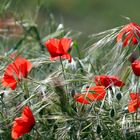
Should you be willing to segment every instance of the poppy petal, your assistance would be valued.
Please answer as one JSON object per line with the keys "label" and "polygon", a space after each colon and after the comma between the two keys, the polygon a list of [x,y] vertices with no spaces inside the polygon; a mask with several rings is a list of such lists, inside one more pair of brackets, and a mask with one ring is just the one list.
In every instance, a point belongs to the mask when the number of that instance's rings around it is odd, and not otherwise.
{"label": "poppy petal", "polygon": [[15,120],[14,120],[11,134],[13,139],[15,140],[22,136],[23,135],[30,132],[33,127],[35,124],[35,119],[29,107],[27,105],[23,110],[21,117],[15,118]]}
{"label": "poppy petal", "polygon": [[3,86],[6,87],[10,87],[13,91],[16,88],[17,84],[17,82],[19,82],[21,78],[25,78],[24,77],[26,78],[28,74],[32,67],[32,65],[29,61],[24,58],[20,57],[18,57],[14,62],[8,65],[6,69],[3,77],[1,81]]}
{"label": "poppy petal", "polygon": [[124,47],[128,45],[130,43],[128,42],[131,38],[132,39],[133,34],[129,33],[125,38],[123,41],[123,45]]}
{"label": "poppy petal", "polygon": [[106,94],[105,87],[103,86],[95,86],[88,88],[87,91],[88,92],[87,97],[88,98],[92,101],[98,101],[103,100]]}
{"label": "poppy petal", "polygon": [[49,52],[52,57],[55,57],[62,54],[63,49],[59,47],[60,41],[59,39],[53,38],[49,40],[45,43],[45,45]]}
{"label": "poppy petal", "polygon": [[95,79],[95,84],[98,86],[105,86],[107,88],[113,85],[116,86],[121,87],[125,85],[117,76],[111,76],[105,75],[101,75],[99,76],[95,76],[94,81]]}
{"label": "poppy petal", "polygon": [[61,56],[62,59],[66,59],[70,60],[71,63],[72,59],[72,58],[70,54],[65,54],[65,55],[53,57],[51,55],[50,60],[52,61],[58,59],[60,59]]}
{"label": "poppy petal", "polygon": [[77,102],[84,104],[89,104],[91,103],[87,100],[85,95],[83,94],[75,94],[74,98],[76,101]]}
{"label": "poppy petal", "polygon": [[131,99],[134,100],[138,98],[136,97],[138,97],[136,93],[131,93],[129,94]]}
{"label": "poppy petal", "polygon": [[117,40],[116,38],[117,42],[118,42],[122,41],[123,43],[123,45],[124,47],[129,45],[130,42],[130,45],[137,45],[138,44],[138,40],[140,40],[140,26],[137,24],[132,22],[124,26],[118,34],[117,36]]}
{"label": "poppy petal", "polygon": [[136,112],[138,108],[137,100],[133,100],[129,102],[128,107],[129,112],[132,113]]}
{"label": "poppy petal", "polygon": [[65,53],[67,53],[69,49],[72,42],[72,39],[66,38],[62,38],[61,40],[60,38],[60,43]]}
{"label": "poppy petal", "polygon": [[123,41],[122,40],[123,34],[126,32],[123,30],[121,30],[117,36],[117,42]]}
{"label": "poppy petal", "polygon": [[140,76],[140,60],[135,60],[131,65],[133,71],[136,76]]}
{"label": "poppy petal", "polygon": [[6,75],[6,73],[1,81],[2,83],[3,88],[4,87],[9,87],[13,90],[15,90],[16,86],[17,86],[17,82],[13,76],[9,75]]}

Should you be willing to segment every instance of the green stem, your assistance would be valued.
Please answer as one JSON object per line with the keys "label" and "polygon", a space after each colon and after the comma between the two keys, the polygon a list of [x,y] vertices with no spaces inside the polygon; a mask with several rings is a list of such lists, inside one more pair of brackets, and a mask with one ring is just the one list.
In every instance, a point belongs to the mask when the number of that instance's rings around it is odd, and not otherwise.
{"label": "green stem", "polygon": [[40,138],[42,137],[42,136],[38,130],[34,127],[33,128],[37,133]]}
{"label": "green stem", "polygon": [[[136,139],[138,139],[136,128],[137,124],[137,120],[138,112],[136,110],[135,122],[134,121],[135,125],[134,128],[135,126],[135,131]],[[136,94],[139,94],[139,77],[136,77]],[[138,95],[137,103],[138,105],[139,97]]]}
{"label": "green stem", "polygon": [[62,75],[63,73],[64,80],[66,80],[64,67],[63,64],[61,56],[60,57],[60,61],[62,68]]}
{"label": "green stem", "polygon": [[135,132],[135,136],[136,140],[138,139],[137,133],[136,130],[136,123],[135,118],[133,113],[132,115],[133,125]]}

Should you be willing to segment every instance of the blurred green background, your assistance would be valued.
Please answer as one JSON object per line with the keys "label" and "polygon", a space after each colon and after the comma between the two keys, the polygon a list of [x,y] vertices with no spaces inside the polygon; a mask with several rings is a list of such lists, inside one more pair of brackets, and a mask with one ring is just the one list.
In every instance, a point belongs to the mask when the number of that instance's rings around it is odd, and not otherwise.
{"label": "blurred green background", "polygon": [[78,31],[81,31],[86,34],[90,34],[102,31],[118,26],[125,24],[128,22],[123,16],[129,17],[133,22],[137,22],[139,25],[140,21],[140,7],[139,9],[140,4],[140,0],[23,0],[0,0],[1,10],[1,14],[2,14],[7,11],[13,12],[17,15],[19,16],[19,15],[28,19],[35,20],[38,24],[40,26],[46,21],[50,19],[48,17],[52,14],[59,25],[59,23],[64,23],[65,27]]}

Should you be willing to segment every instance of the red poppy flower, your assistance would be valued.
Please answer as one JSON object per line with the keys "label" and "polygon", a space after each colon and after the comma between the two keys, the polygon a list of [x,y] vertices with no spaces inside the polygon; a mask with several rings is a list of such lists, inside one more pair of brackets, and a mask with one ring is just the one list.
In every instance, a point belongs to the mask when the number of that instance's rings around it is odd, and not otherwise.
{"label": "red poppy flower", "polygon": [[137,110],[140,106],[140,93],[130,93],[130,96],[131,100],[128,105],[128,109],[130,113],[133,113],[137,111]]}
{"label": "red poppy flower", "polygon": [[106,94],[105,87],[101,86],[94,86],[86,89],[86,93],[80,94],[79,93],[74,96],[74,97],[77,103],[78,102],[84,104],[90,104],[90,101],[98,101],[103,100]]}
{"label": "red poppy flower", "polygon": [[133,45],[133,46],[138,44],[140,37],[140,26],[135,23],[132,22],[128,24],[123,27],[117,36],[117,42],[123,41],[121,42],[123,42],[123,46],[127,46],[128,44]]}
{"label": "red poppy flower", "polygon": [[32,64],[27,60],[25,58],[19,57],[14,61],[14,62],[8,65],[6,69],[3,77],[1,83],[2,81],[2,85],[5,87],[10,87],[13,91],[16,88],[17,84],[18,80],[19,82],[21,78],[26,78],[28,74],[28,73],[31,69],[32,68]]}
{"label": "red poppy flower", "polygon": [[32,112],[28,106],[24,107],[21,117],[15,118],[15,119],[13,123],[12,131],[11,135],[14,140],[18,139],[18,138],[27,133],[29,133],[35,124],[35,119],[32,113]]}
{"label": "red poppy flower", "polygon": [[131,65],[133,71],[136,76],[140,76],[140,60],[135,60]]}
{"label": "red poppy flower", "polygon": [[112,86],[112,85],[116,86],[121,87],[125,85],[117,76],[110,76],[106,75],[103,75],[99,76],[95,76],[95,84],[98,86],[105,86],[107,88]]}
{"label": "red poppy flower", "polygon": [[103,100],[106,94],[105,87],[103,86],[95,86],[85,89],[88,91],[87,98],[88,98],[92,101],[98,101]]}
{"label": "red poppy flower", "polygon": [[70,46],[72,42],[72,40],[68,38],[63,38],[59,39],[53,38],[49,40],[45,43],[45,45],[49,52],[51,56],[50,57],[51,60],[57,59],[61,57],[61,58],[70,60],[71,62],[71,56],[72,55],[68,54],[68,52],[70,48]]}
{"label": "red poppy flower", "polygon": [[90,104],[90,103],[86,98],[86,94],[82,94],[78,93],[74,95],[74,99],[77,100],[75,101],[83,104]]}

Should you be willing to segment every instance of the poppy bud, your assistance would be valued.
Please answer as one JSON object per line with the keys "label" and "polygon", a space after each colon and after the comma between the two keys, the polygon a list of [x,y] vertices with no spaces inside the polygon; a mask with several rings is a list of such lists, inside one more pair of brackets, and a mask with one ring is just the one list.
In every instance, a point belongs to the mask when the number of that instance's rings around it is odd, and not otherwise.
{"label": "poppy bud", "polygon": [[130,137],[130,132],[128,128],[127,127],[124,131],[124,133],[126,137]]}
{"label": "poppy bud", "polygon": [[101,132],[101,126],[98,124],[96,128],[97,135],[98,134],[102,133]]}
{"label": "poppy bud", "polygon": [[72,96],[73,98],[75,94],[75,90],[73,88],[70,93]]}
{"label": "poppy bud", "polygon": [[0,96],[2,100],[4,96],[4,92],[1,92],[0,95]]}
{"label": "poppy bud", "polygon": [[128,107],[126,107],[123,109],[123,113],[129,113]]}
{"label": "poppy bud", "polygon": [[135,50],[134,53],[133,51],[129,58],[129,60],[132,64],[138,57],[138,54]]}
{"label": "poppy bud", "polygon": [[112,108],[109,113],[109,115],[112,119],[115,115],[115,110]]}
{"label": "poppy bud", "polygon": [[122,94],[121,93],[117,93],[116,96],[116,98],[119,102],[121,100],[122,96]]}
{"label": "poppy bud", "polygon": [[89,88],[88,84],[86,87],[87,88]]}

